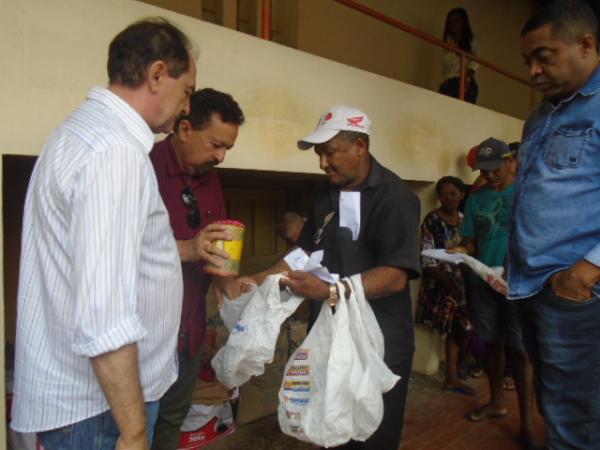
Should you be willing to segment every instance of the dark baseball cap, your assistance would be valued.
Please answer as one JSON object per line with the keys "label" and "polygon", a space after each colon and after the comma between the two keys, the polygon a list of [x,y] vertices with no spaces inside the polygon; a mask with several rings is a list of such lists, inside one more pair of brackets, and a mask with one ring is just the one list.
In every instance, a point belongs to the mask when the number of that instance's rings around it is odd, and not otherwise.
{"label": "dark baseball cap", "polygon": [[506,157],[511,156],[511,151],[507,144],[504,142],[494,138],[488,138],[479,145],[476,156],[475,169],[480,170],[495,170],[501,167]]}

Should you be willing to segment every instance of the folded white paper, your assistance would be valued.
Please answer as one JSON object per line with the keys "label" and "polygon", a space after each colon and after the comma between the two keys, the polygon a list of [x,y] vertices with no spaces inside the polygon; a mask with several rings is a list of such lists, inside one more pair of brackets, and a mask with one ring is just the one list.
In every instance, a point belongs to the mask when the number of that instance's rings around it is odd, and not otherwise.
{"label": "folded white paper", "polygon": [[489,267],[478,260],[464,253],[449,253],[443,249],[428,249],[421,252],[423,256],[428,257],[455,264],[463,263],[470,267],[476,274],[490,285],[496,291],[506,296],[508,292],[508,283],[502,278],[504,270],[502,267]]}
{"label": "folded white paper", "polygon": [[284,257],[284,260],[293,271],[302,271],[313,274],[322,280],[328,283],[336,283],[339,279],[339,275],[330,273],[325,267],[321,265],[324,253],[323,250],[315,251],[309,257],[302,249],[298,248]]}
{"label": "folded white paper", "polygon": [[296,248],[295,250],[287,254],[284,258],[284,260],[289,267],[294,271],[303,270],[309,258],[307,254],[300,248]]}
{"label": "folded white paper", "polygon": [[465,263],[465,259],[468,255],[461,253],[449,253],[444,249],[429,249],[422,251],[422,255],[428,257],[447,262],[455,264]]}
{"label": "folded white paper", "polygon": [[352,233],[352,240],[357,241],[360,229],[360,220],[361,206],[360,204],[361,196],[360,192],[348,191],[340,191],[339,206],[340,216],[339,223],[340,227],[346,227],[350,229]]}

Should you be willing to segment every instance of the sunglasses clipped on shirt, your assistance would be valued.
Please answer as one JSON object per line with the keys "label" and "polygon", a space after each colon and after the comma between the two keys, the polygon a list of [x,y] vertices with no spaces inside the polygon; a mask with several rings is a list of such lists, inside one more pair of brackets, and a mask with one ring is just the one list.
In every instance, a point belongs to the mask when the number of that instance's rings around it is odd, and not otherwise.
{"label": "sunglasses clipped on shirt", "polygon": [[319,245],[322,240],[324,236],[326,227],[327,227],[335,215],[335,211],[332,211],[325,216],[323,223],[321,227],[317,229],[313,237],[313,238],[315,245]]}
{"label": "sunglasses clipped on shirt", "polygon": [[188,208],[187,217],[188,224],[190,228],[197,228],[200,226],[201,220],[200,212],[198,208],[197,203],[196,197],[191,187],[188,186],[182,190],[182,200],[185,206]]}

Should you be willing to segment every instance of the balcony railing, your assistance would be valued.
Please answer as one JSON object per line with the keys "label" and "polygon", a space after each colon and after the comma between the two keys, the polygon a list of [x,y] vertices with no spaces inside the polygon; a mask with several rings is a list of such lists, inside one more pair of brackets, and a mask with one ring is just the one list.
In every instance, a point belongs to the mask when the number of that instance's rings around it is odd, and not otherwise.
{"label": "balcony railing", "polygon": [[[459,98],[464,101],[467,60],[472,60],[489,69],[506,77],[532,88],[532,85],[530,81],[520,76],[502,68],[492,62],[458,48],[434,36],[413,27],[399,20],[393,18],[353,0],[333,0],[348,7],[389,25],[402,30],[420,39],[457,54],[460,58],[460,77]],[[262,38],[270,40],[271,8],[271,0],[262,0]]]}

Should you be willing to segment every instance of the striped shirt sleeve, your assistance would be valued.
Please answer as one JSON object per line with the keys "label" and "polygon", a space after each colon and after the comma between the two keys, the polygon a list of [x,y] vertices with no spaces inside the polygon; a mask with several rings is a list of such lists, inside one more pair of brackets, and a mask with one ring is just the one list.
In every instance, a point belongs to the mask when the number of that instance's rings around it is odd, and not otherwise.
{"label": "striped shirt sleeve", "polygon": [[138,315],[137,286],[136,286],[142,235],[147,214],[148,197],[143,189],[144,172],[140,153],[129,151],[124,144],[98,152],[83,171],[79,191],[75,193],[73,224],[72,230],[73,248],[76,253],[74,259],[77,266],[76,277],[73,281],[76,327],[72,351],[81,356],[93,357],[114,350],[143,338],[147,332]]}

